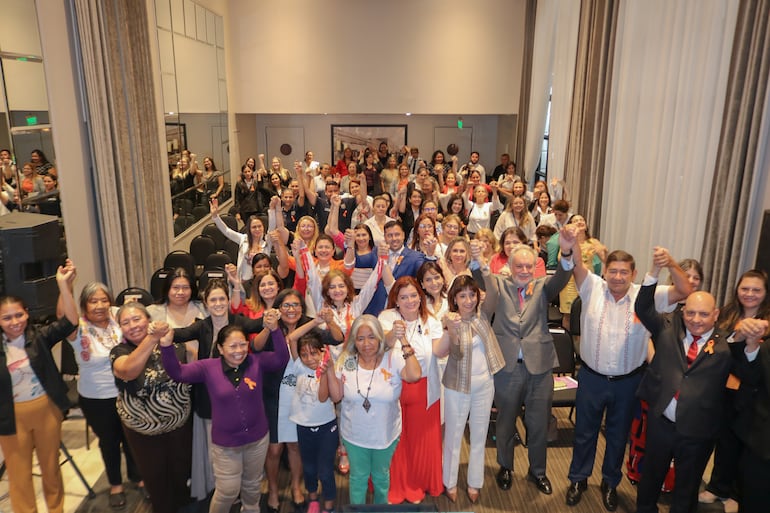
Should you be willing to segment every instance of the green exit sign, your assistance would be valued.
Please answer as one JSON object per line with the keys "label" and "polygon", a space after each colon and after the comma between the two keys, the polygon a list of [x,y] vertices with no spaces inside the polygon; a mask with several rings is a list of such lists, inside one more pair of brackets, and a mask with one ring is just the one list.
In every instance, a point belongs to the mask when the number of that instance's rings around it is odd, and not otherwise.
{"label": "green exit sign", "polygon": [[38,120],[37,116],[27,116],[26,119],[27,126],[36,125],[38,124]]}

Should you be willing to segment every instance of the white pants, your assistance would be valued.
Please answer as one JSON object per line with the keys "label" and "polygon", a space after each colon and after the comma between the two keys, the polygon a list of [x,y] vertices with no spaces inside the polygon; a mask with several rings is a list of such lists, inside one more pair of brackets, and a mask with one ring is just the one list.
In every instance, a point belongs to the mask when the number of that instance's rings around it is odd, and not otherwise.
{"label": "white pants", "polygon": [[470,395],[445,388],[445,400],[444,404],[445,422],[443,457],[443,482],[446,488],[450,489],[457,486],[457,480],[462,440],[467,422],[470,428],[470,444],[467,485],[479,489],[483,486],[484,478],[484,464],[486,440],[488,431],[491,408],[494,396],[494,382],[490,374],[472,376]]}

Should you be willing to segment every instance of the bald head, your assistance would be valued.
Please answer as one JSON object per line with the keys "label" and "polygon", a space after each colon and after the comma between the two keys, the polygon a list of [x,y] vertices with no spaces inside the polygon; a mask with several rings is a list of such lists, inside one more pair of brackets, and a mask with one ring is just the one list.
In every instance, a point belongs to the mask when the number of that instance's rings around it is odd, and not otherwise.
{"label": "bald head", "polygon": [[713,328],[718,317],[719,311],[716,307],[715,299],[709,292],[699,291],[688,296],[683,311],[683,317],[686,328],[693,336],[702,336]]}

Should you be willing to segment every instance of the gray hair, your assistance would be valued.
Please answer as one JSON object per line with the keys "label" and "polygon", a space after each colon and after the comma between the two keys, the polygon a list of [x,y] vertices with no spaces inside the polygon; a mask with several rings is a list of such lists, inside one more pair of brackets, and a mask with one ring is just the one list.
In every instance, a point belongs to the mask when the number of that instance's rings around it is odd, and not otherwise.
{"label": "gray hair", "polygon": [[102,290],[107,296],[111,306],[114,304],[114,298],[108,286],[100,282],[90,282],[82,289],[79,300],[80,302],[81,313],[84,314],[86,310],[87,303],[93,295]]}

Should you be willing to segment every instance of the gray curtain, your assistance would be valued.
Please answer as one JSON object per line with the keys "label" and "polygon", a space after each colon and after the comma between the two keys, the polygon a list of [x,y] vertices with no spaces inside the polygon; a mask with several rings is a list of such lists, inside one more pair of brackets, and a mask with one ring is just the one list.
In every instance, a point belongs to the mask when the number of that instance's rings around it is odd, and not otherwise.
{"label": "gray curtain", "polygon": [[526,0],[524,45],[522,63],[522,76],[520,92],[519,110],[517,120],[516,140],[515,153],[511,159],[517,164],[517,174],[524,178],[527,170],[523,169],[525,159],[526,133],[528,124],[530,96],[531,94],[531,80],[533,57],[535,29],[535,23],[537,7],[537,0]]}
{"label": "gray curtain", "polygon": [[758,149],[763,108],[765,104],[770,70],[770,33],[767,28],[770,18],[770,0],[741,0],[736,24],[720,139],[718,149],[702,254],[702,262],[705,274],[704,289],[712,292],[720,305],[730,298],[741,270],[735,265],[744,249],[744,235]]}
{"label": "gray curtain", "polygon": [[149,25],[146,3],[133,0],[74,0],[79,42],[83,57],[83,76],[89,114],[89,133],[94,159],[93,175],[96,193],[95,213],[101,226],[101,240],[109,284],[116,293],[129,285],[146,287],[155,268],[160,265],[169,248],[169,224],[170,214],[163,171],[165,158],[162,154],[154,89]]}
{"label": "gray curtain", "polygon": [[571,118],[565,163],[565,180],[574,212],[579,212],[587,219],[593,235],[599,238],[601,231],[601,221],[603,186],[605,173],[605,161],[614,49],[617,21],[618,3],[614,0],[582,0],[581,5]]}

